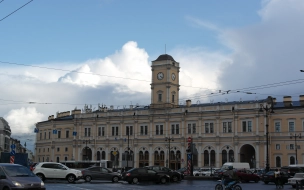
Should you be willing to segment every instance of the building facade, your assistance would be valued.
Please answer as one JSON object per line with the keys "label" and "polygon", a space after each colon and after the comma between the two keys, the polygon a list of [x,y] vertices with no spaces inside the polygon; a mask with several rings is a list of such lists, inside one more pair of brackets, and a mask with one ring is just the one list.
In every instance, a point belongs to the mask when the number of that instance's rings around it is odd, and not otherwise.
{"label": "building facade", "polygon": [[10,127],[8,123],[4,118],[0,117],[0,152],[10,152],[10,141],[11,131]]}
{"label": "building facade", "polygon": [[176,169],[186,166],[187,156],[186,150],[188,137],[192,138],[195,145],[193,152],[193,163],[195,167],[219,167],[227,161],[236,162],[248,162],[252,168],[264,168],[267,162],[271,168],[297,163],[304,164],[303,143],[300,136],[304,128],[304,95],[299,96],[299,100],[294,101],[288,96],[284,97],[284,102],[277,102],[275,98],[271,97],[261,100],[199,104],[193,104],[188,99],[182,106],[179,102],[179,64],[169,55],[165,54],[158,57],[152,64],[151,102],[150,106],[132,106],[122,109],[113,109],[113,106],[108,107],[100,107],[95,112],[87,106],[82,110],[75,110],[58,113],[55,117],[50,115],[47,121],[42,121],[36,124],[36,137],[35,158],[37,162],[46,161],[52,161],[63,162],[69,160],[81,161],[90,160],[94,161],[103,160],[113,160],[115,167],[123,167],[127,166],[138,167],[149,165],[161,165]]}

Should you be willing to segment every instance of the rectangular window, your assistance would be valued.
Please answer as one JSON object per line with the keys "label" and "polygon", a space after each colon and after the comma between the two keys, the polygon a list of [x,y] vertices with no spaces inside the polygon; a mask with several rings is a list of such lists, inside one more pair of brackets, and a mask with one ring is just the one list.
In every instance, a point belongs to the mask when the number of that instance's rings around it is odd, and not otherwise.
{"label": "rectangular window", "polygon": [[42,133],[40,133],[40,140],[42,140]]}
{"label": "rectangular window", "polygon": [[162,94],[158,94],[158,101],[161,102],[162,100]]}
{"label": "rectangular window", "polygon": [[85,128],[85,137],[90,137],[91,135],[91,128]]}
{"label": "rectangular window", "polygon": [[163,125],[160,125],[160,135],[163,135]]}
{"label": "rectangular window", "polygon": [[61,131],[58,131],[57,135],[58,133],[58,138],[61,138]]}
{"label": "rectangular window", "polygon": [[173,125],[175,124],[171,125],[171,134],[175,134],[175,125]]}
{"label": "rectangular window", "polygon": [[232,133],[232,122],[228,122],[228,133]]}
{"label": "rectangular window", "polygon": [[223,122],[223,133],[227,133],[227,122]]}
{"label": "rectangular window", "polygon": [[248,131],[246,130],[247,128],[246,121],[243,121],[242,124],[243,133],[244,132]]}
{"label": "rectangular window", "polygon": [[281,130],[280,122],[275,122],[275,132],[280,132]]}
{"label": "rectangular window", "polygon": [[210,133],[214,133],[214,124],[212,123],[210,123]]}
{"label": "rectangular window", "polygon": [[126,126],[126,135],[133,135],[133,126]]}
{"label": "rectangular window", "polygon": [[294,150],[294,144],[290,144],[289,148],[290,146],[290,150]]}
{"label": "rectangular window", "polygon": [[67,129],[66,134],[66,138],[69,138],[69,131]]}
{"label": "rectangular window", "polygon": [[289,128],[289,132],[294,132],[295,130],[294,126],[294,122],[290,122],[292,121],[288,122]]}
{"label": "rectangular window", "polygon": [[140,135],[143,135],[144,133],[144,126],[140,126]]}
{"label": "rectangular window", "polygon": [[44,132],[44,139],[46,139],[46,132]]}
{"label": "rectangular window", "polygon": [[101,136],[101,127],[98,127],[98,136]]}
{"label": "rectangular window", "polygon": [[148,135],[148,126],[145,126],[145,129],[144,134],[147,135]]}
{"label": "rectangular window", "polygon": [[276,150],[280,150],[280,144],[276,144]]}
{"label": "rectangular window", "polygon": [[159,125],[156,125],[156,135],[159,135]]}
{"label": "rectangular window", "polygon": [[196,123],[188,123],[188,134],[196,134]]}
{"label": "rectangular window", "polygon": [[175,131],[176,129],[175,134],[179,134],[179,124],[176,124],[175,129]]}
{"label": "rectangular window", "polygon": [[100,128],[102,129],[102,131],[101,135],[104,136],[105,136],[105,127]]}
{"label": "rectangular window", "polygon": [[68,151],[68,147],[66,147],[65,150],[66,153]]}
{"label": "rectangular window", "polygon": [[191,124],[188,124],[188,134],[191,134]]}
{"label": "rectangular window", "polygon": [[248,132],[252,132],[252,122],[250,121],[247,122],[248,126]]}
{"label": "rectangular window", "polygon": [[112,126],[112,136],[118,136],[118,126]]}
{"label": "rectangular window", "polygon": [[209,123],[205,123],[205,133],[209,133]]}
{"label": "rectangular window", "polygon": [[192,125],[192,133],[195,134],[196,134],[196,124],[194,122]]}
{"label": "rectangular window", "polygon": [[173,99],[175,98],[173,94],[172,97],[172,102],[173,104],[175,100]]}
{"label": "rectangular window", "polygon": [[119,130],[118,132],[119,129],[117,125],[116,128],[116,136],[118,136]]}

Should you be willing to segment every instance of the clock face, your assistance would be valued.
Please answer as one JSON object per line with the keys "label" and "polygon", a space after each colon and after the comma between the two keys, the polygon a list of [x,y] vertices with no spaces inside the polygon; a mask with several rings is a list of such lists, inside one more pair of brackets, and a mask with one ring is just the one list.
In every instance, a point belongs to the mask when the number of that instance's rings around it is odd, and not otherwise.
{"label": "clock face", "polygon": [[157,75],[158,80],[162,80],[164,78],[164,74],[161,72],[160,71]]}
{"label": "clock face", "polygon": [[172,77],[171,75],[173,81],[174,81],[176,77],[174,73],[172,73]]}

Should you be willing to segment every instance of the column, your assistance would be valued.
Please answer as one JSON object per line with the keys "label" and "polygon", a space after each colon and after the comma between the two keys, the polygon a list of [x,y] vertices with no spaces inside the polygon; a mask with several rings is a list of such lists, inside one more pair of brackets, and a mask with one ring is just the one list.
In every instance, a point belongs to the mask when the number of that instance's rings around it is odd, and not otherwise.
{"label": "column", "polygon": [[110,154],[108,146],[106,146],[105,154],[106,154],[105,160],[112,160],[110,158]]}
{"label": "column", "polygon": [[138,130],[138,121],[133,121],[135,122],[134,126],[134,130],[135,138],[137,138]]}
{"label": "column", "polygon": [[202,167],[201,154],[201,149],[202,143],[198,143],[198,148],[197,146],[198,152],[198,167]]}
{"label": "column", "polygon": [[120,139],[122,139],[123,129],[123,122],[121,120],[120,125],[120,132],[119,130],[120,134]]}
{"label": "column", "polygon": [[152,160],[154,157],[154,153],[152,147],[152,145],[150,145],[149,152],[149,164],[150,166],[154,165]]}
{"label": "column", "polygon": [[95,148],[96,150],[95,146],[96,148],[95,142],[94,140],[94,145],[92,145],[92,161],[96,161],[96,155]]}
{"label": "column", "polygon": [[181,121],[182,127],[181,125],[182,133],[182,137],[186,137],[185,136],[184,134],[186,129],[185,128],[184,121],[185,123],[184,119],[184,117]]}
{"label": "column", "polygon": [[153,124],[153,120],[151,118],[150,122],[150,126],[149,127],[150,131],[150,135],[149,135],[151,139],[153,135],[153,126],[154,128]]}
{"label": "column", "polygon": [[199,137],[203,136],[201,135],[202,129],[202,118],[199,118],[199,125],[198,123],[199,129]]}
{"label": "column", "polygon": [[121,146],[119,149],[119,161],[117,162],[119,162],[118,166],[121,167],[122,167],[122,157],[123,149]]}
{"label": "column", "polygon": [[218,137],[219,135],[219,123],[220,121],[219,117],[216,117],[216,133]]}
{"label": "column", "polygon": [[239,153],[238,146],[236,143],[235,148],[235,153],[234,151],[235,157],[235,162],[239,162]]}
{"label": "column", "polygon": [[133,167],[135,167],[135,168],[139,166],[139,164],[137,160],[138,156],[139,156],[138,153],[137,148],[138,147],[134,146],[133,159],[133,163],[134,163]]}
{"label": "column", "polygon": [[255,157],[256,163],[256,168],[260,168],[260,162],[259,158],[260,160],[259,149],[260,144],[258,141],[255,146],[255,152],[256,150],[255,154],[256,153]]}
{"label": "column", "polygon": [[238,116],[235,116],[234,114],[234,124],[235,136],[239,135],[238,134]]}
{"label": "column", "polygon": [[185,150],[184,146],[181,146],[181,159],[185,160],[181,163],[181,167],[185,167],[185,162],[186,164],[187,157],[185,157]]}
{"label": "column", "polygon": [[165,128],[166,132],[165,135],[167,138],[169,134],[168,129],[168,119],[167,118],[165,124]]}
{"label": "column", "polygon": [[220,164],[219,163],[219,153],[220,155],[219,149],[219,145],[216,145],[216,150],[215,154],[216,156],[216,160],[215,167],[217,167],[218,168]]}

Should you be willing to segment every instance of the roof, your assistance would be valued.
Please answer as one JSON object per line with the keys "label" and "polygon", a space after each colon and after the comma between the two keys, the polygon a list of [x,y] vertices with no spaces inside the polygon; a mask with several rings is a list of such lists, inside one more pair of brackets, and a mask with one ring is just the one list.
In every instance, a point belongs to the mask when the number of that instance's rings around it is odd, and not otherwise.
{"label": "roof", "polygon": [[161,55],[155,60],[153,61],[157,61],[170,60],[176,62],[172,56],[167,54],[163,54]]}

